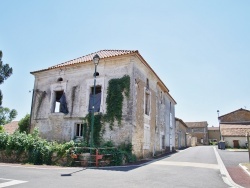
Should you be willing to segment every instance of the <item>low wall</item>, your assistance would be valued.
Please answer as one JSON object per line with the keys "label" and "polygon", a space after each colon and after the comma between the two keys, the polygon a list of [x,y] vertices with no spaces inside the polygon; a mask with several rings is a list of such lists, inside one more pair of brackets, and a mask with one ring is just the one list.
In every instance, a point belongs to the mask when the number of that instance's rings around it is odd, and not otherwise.
{"label": "low wall", "polygon": [[[27,152],[8,151],[4,150],[0,150],[0,162],[7,163],[29,163],[29,156]],[[66,157],[58,156],[56,155],[58,154],[52,154],[51,157],[51,165],[70,166],[73,161],[74,160],[70,157],[64,156]]]}

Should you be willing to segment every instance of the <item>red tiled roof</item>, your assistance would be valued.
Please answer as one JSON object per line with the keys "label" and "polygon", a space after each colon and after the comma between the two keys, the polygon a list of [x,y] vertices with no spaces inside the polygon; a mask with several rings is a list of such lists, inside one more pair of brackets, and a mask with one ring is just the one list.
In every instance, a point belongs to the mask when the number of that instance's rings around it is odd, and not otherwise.
{"label": "red tiled roof", "polygon": [[175,117],[175,120],[180,122],[186,127],[188,127],[184,121],[182,119]]}
{"label": "red tiled roof", "polygon": [[13,134],[18,128],[18,122],[20,121],[13,121],[9,123],[4,125],[3,128],[4,126],[4,131],[10,134]]}
{"label": "red tiled roof", "polygon": [[219,132],[219,127],[208,127],[208,130],[218,130]]}
{"label": "red tiled roof", "polygon": [[[142,61],[143,64],[151,70],[160,81],[163,86],[166,90],[168,92],[170,91],[150,66],[140,54],[138,50],[100,50],[100,51],[89,54],[66,62],[53,66],[49,67],[46,69],[44,69],[36,71],[31,72],[31,74],[52,69],[68,66],[82,63],[92,61],[94,56],[94,55],[98,54],[101,60],[102,59],[113,57],[130,54],[137,54],[138,58]],[[176,104],[177,104],[176,102],[170,94],[168,93],[171,98],[174,102]]]}
{"label": "red tiled roof", "polygon": [[39,71],[30,72],[33,73],[43,71],[56,68],[67,66],[82,63],[92,61],[94,56],[97,54],[99,55],[100,59],[102,59],[112,57],[123,55],[135,53],[137,53],[139,54],[138,50],[100,50],[100,51],[89,54],[72,60],[68,61],[65,62],[54,66],[48,67],[47,69],[37,70]]}
{"label": "red tiled roof", "polygon": [[188,127],[191,128],[197,128],[195,127],[202,128],[200,127],[204,128],[202,127],[207,127],[208,125],[207,121],[202,121],[204,122],[185,122]]}
{"label": "red tiled roof", "polygon": [[244,136],[245,138],[247,132],[248,133],[250,134],[250,125],[246,125],[232,124],[220,124],[221,134],[223,136]]}

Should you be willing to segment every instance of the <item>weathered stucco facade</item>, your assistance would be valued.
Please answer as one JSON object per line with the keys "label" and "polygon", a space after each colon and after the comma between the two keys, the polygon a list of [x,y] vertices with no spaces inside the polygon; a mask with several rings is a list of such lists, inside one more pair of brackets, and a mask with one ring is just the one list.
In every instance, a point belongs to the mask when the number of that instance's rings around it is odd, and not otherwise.
{"label": "weathered stucco facade", "polygon": [[201,122],[185,122],[185,123],[188,127],[188,133],[192,135],[192,137],[196,137],[197,139],[197,144],[206,145],[208,145],[208,123],[205,121]]}
{"label": "weathered stucco facade", "polygon": [[[143,58],[138,51],[110,50],[104,50],[91,54],[42,70],[31,72],[35,77],[35,81],[33,93],[31,120],[31,129],[38,126],[41,136],[49,140],[66,141],[72,140],[79,136],[79,131],[84,118],[89,112],[89,106],[90,94],[94,85],[93,76],[95,66],[92,64],[92,58],[97,53],[100,57],[100,61],[97,68],[98,75],[96,79],[96,83],[100,97],[100,108],[99,113],[105,114],[107,109],[106,102],[108,84],[111,79],[117,78],[121,78],[125,75],[130,76],[130,93],[129,98],[124,97],[122,109],[122,121],[119,127],[116,122],[112,130],[109,128],[109,124],[105,124],[103,136],[103,140],[111,140],[117,144],[124,142],[128,142],[132,143],[134,153],[139,157],[144,158],[168,150],[173,150],[175,145],[175,107],[176,103],[169,93],[169,90]],[[68,113],[62,113],[57,111],[57,101],[63,95],[65,95],[68,111]]]}
{"label": "weathered stucco facade", "polygon": [[220,129],[221,139],[226,142],[225,143],[227,147],[237,148],[242,147],[246,147],[246,144],[247,140],[246,135],[249,134],[250,136],[250,111],[242,108],[237,110],[221,116],[218,119],[220,123]]}
{"label": "weathered stucco facade", "polygon": [[[187,135],[187,131],[188,127],[187,126],[181,119],[177,118],[175,118],[176,122],[175,139],[175,147],[179,149],[187,147],[187,143],[189,138]],[[191,142],[190,140],[189,142]]]}

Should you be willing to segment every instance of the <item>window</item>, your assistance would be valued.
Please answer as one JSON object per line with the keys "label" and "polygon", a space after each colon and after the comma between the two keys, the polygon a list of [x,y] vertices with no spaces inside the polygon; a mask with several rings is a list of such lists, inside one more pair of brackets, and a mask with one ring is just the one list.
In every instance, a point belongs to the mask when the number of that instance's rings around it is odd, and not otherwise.
{"label": "window", "polygon": [[147,77],[146,82],[146,89],[149,90],[149,81]]}
{"label": "window", "polygon": [[[94,112],[100,112],[101,99],[102,95],[102,87],[99,85],[97,85],[95,89],[95,96],[94,93],[94,87],[91,87],[91,91],[89,99],[89,110],[87,111],[91,112],[92,112],[92,111],[94,107]],[[94,103],[93,105],[93,101],[94,99]]]}
{"label": "window", "polygon": [[161,90],[160,95],[160,102],[162,105],[163,101],[163,94]]}
{"label": "window", "polygon": [[162,135],[162,149],[165,149],[165,135]]}
{"label": "window", "polygon": [[76,124],[76,129],[75,136],[78,137],[82,137],[83,135],[82,136],[83,128],[83,124]]}
{"label": "window", "polygon": [[149,149],[150,147],[150,126],[146,124],[144,124],[144,149]]}
{"label": "window", "polygon": [[145,108],[145,114],[149,116],[150,112],[150,93],[146,91],[145,92],[145,105],[144,110]]}
{"label": "window", "polygon": [[64,91],[62,90],[60,91],[54,91],[55,97],[54,105],[55,107],[53,112],[60,112],[60,100],[62,96]]}

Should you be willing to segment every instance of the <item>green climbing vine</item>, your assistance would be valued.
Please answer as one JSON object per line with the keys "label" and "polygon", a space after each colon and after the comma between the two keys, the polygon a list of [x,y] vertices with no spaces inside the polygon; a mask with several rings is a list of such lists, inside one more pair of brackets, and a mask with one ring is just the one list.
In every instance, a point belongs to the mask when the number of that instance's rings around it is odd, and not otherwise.
{"label": "green climbing vine", "polygon": [[[94,115],[94,126],[93,124],[94,129],[93,136],[94,146],[100,146],[102,141],[103,125],[103,115],[101,114],[98,114]],[[92,114],[90,113],[84,118],[85,122],[83,124],[83,131],[82,133],[84,141],[87,145],[91,144],[89,143],[91,127],[91,122]]]}
{"label": "green climbing vine", "polygon": [[122,78],[112,79],[109,82],[109,84],[107,90],[107,99],[106,97],[107,112],[105,115],[105,121],[109,122],[110,123],[110,127],[112,130],[114,123],[115,119],[116,120],[118,121],[118,125],[121,125],[122,114],[123,96],[123,92],[127,98],[129,97],[130,89],[130,78],[128,75],[124,75]]}
{"label": "green climbing vine", "polygon": [[[122,114],[122,110],[123,98],[124,100],[123,93],[127,98],[129,97],[130,89],[130,78],[127,74],[121,78],[115,79],[111,79],[108,86],[107,93],[106,103],[107,105],[107,113],[105,114],[101,114],[101,113],[94,115],[94,130],[93,135],[94,139],[94,145],[96,146],[100,146],[102,142],[102,136],[105,130],[103,127],[104,123],[104,122],[108,122],[110,124],[110,128],[112,131],[114,124],[114,123],[117,119],[119,125],[121,125]],[[90,112],[84,119],[82,134],[83,136],[83,140],[86,145],[89,145],[91,126],[92,115]]]}

